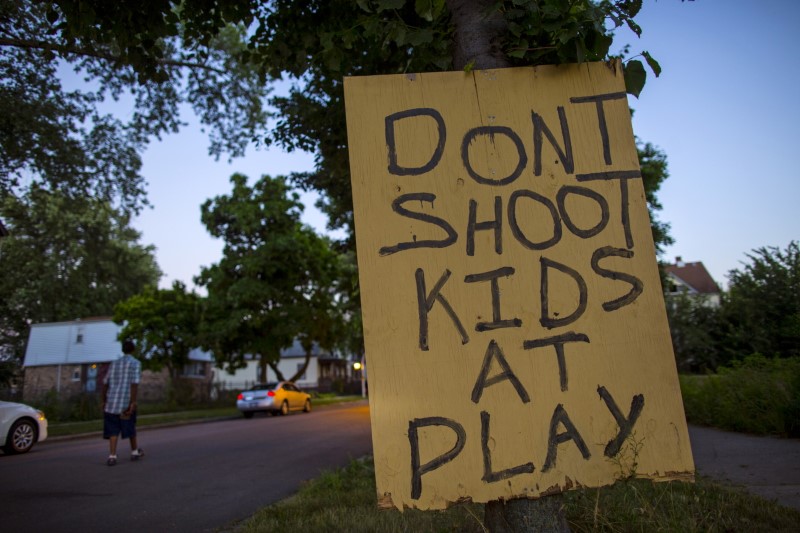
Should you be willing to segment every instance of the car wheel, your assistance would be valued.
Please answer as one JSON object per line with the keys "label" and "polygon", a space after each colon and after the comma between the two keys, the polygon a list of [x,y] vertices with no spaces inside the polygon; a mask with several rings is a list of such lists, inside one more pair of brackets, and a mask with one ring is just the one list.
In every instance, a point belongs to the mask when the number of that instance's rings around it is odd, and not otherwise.
{"label": "car wheel", "polygon": [[287,402],[285,400],[281,405],[280,409],[280,413],[282,416],[287,415],[289,411],[289,407]]}
{"label": "car wheel", "polygon": [[37,435],[37,429],[32,421],[23,419],[16,422],[10,428],[7,438],[7,442],[3,450],[9,454],[20,454],[28,452],[32,448],[36,441]]}
{"label": "car wheel", "polygon": [[253,417],[254,415],[255,414],[251,411],[249,412],[243,412],[243,414],[244,418],[249,419]]}
{"label": "car wheel", "polygon": [[306,399],[303,410],[303,412],[307,413],[311,411],[311,403],[309,399]]}

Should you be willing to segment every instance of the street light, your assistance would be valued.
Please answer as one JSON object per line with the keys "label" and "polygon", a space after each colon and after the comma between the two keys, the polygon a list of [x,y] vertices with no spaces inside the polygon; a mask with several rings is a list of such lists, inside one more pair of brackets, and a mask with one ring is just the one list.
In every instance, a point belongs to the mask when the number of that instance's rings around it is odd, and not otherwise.
{"label": "street light", "polygon": [[364,370],[363,355],[361,361],[355,361],[353,364],[353,369],[358,372],[359,372],[361,384],[361,394],[362,398],[366,398],[365,378],[363,368]]}

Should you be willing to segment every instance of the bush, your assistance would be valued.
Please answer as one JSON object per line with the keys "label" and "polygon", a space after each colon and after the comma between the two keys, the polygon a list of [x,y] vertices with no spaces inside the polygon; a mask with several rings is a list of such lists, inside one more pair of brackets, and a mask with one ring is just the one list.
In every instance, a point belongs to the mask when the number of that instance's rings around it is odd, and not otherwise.
{"label": "bush", "polygon": [[687,419],[691,422],[730,430],[764,435],[768,434],[796,436],[800,433],[800,358],[782,359],[768,359],[760,355],[752,355],[741,361],[735,362],[729,367],[722,367],[718,374],[702,376],[681,376],[681,386]]}

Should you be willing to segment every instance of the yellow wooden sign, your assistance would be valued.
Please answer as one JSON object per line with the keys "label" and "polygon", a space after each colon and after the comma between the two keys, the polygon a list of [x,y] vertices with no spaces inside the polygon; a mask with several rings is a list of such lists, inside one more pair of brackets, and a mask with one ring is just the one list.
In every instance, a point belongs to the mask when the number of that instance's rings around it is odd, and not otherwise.
{"label": "yellow wooden sign", "polygon": [[346,78],[345,98],[378,496],[382,506],[439,509],[466,498],[479,502],[520,497],[534,498],[574,488],[603,486],[630,474],[659,480],[692,479],[694,470],[621,68],[612,64],[595,63],[566,66]]}

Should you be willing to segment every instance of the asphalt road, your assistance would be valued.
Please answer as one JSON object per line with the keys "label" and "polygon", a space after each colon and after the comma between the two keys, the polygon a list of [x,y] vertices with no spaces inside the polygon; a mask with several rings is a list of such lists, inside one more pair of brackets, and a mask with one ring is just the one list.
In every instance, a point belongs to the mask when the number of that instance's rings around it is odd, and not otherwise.
{"label": "asphalt road", "polygon": [[260,508],[294,494],[304,481],[317,477],[321,471],[346,465],[352,459],[372,453],[369,412],[366,400],[316,409],[308,414],[294,413],[284,417],[257,416],[249,420],[243,419],[139,431],[139,445],[147,455],[137,462],[130,462],[128,441],[121,441],[118,451],[120,462],[114,467],[106,466],[107,442],[100,438],[41,443],[25,456],[0,456],[0,530],[20,532],[77,532],[112,531],[116,533],[135,532],[198,532],[220,530],[249,517]]}
{"label": "asphalt road", "polygon": [[691,444],[697,472],[716,480],[742,487],[752,493],[785,506],[800,510],[800,439],[794,439],[756,436],[724,431],[712,428],[689,426]]}

